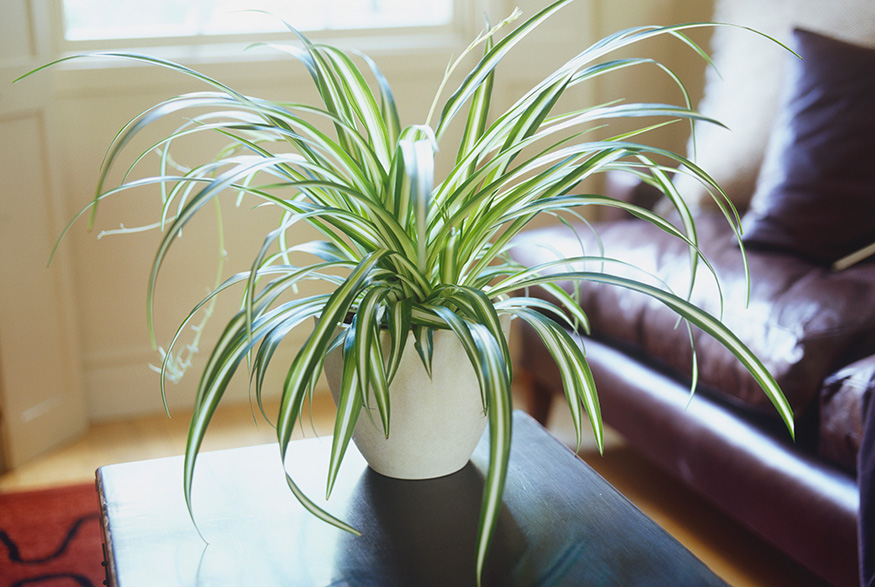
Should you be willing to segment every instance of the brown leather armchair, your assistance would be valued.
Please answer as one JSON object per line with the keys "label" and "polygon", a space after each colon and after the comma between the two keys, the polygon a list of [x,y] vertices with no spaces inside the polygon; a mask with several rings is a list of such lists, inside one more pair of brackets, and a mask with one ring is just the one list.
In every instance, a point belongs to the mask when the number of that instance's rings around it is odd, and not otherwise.
{"label": "brown leather armchair", "polygon": [[[638,450],[769,541],[835,585],[854,585],[858,582],[857,529],[859,492],[855,477],[865,410],[875,390],[875,263],[861,264],[840,273],[780,252],[749,251],[752,285],[750,305],[746,308],[744,276],[739,249],[720,213],[701,216],[699,223],[704,250],[724,283],[724,321],[753,349],[775,375],[795,410],[798,437],[794,443],[764,394],[736,358],[699,331],[694,333],[700,380],[695,398],[690,402],[691,345],[689,335],[669,310],[637,293],[599,285],[582,285],[581,303],[591,322],[592,336],[580,339],[596,378],[604,420]],[[615,220],[595,226],[609,256],[630,260],[677,286],[689,277],[687,247],[641,220]],[[549,402],[563,390],[552,360],[535,333],[523,327],[519,369],[531,383],[530,411],[545,421]],[[580,241],[565,226],[532,231],[518,241],[515,257],[529,266],[555,258],[555,254],[580,255]],[[716,315],[720,303],[703,273],[692,299]],[[586,241],[587,228],[579,227],[585,246],[595,247],[594,240]]]}

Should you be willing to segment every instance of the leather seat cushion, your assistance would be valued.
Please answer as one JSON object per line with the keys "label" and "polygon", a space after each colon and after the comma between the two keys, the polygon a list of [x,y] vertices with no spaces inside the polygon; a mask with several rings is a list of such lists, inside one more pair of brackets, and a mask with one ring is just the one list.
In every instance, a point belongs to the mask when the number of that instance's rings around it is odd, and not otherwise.
{"label": "leather seat cushion", "polygon": [[[748,251],[751,278],[750,303],[746,305],[747,292],[740,249],[722,214],[706,212],[697,219],[702,248],[720,277],[724,296],[723,321],[748,345],[774,375],[798,416],[811,407],[825,378],[844,365],[875,352],[875,281],[875,263],[860,264],[839,273],[781,252]],[[689,377],[692,367],[690,337],[683,325],[677,328],[677,317],[659,302],[636,292],[601,284],[583,284],[580,303],[590,319],[594,334]],[[689,253],[686,244],[643,221],[632,219],[595,225],[606,256],[621,259],[658,276],[679,295],[686,296],[690,275]],[[768,398],[736,358],[708,335],[693,329],[701,384],[735,402],[776,416]],[[589,227],[578,227],[577,236],[565,225],[529,231],[519,237],[512,256],[529,266],[558,258],[581,255],[581,246],[588,255],[597,255],[600,248]],[[714,279],[701,263],[691,301],[717,316],[721,311]],[[608,264],[604,270],[642,277],[642,273],[621,265]]]}

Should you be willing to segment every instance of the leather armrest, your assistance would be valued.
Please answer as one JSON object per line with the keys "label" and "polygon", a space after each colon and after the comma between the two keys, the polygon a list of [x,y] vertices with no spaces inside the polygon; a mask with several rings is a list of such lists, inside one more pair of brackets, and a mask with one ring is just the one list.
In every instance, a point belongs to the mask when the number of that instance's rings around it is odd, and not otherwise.
{"label": "leather armrest", "polygon": [[856,469],[856,460],[860,449],[866,410],[875,393],[875,355],[870,355],[841,369],[826,379],[819,397],[820,409],[819,450],[820,454],[852,470]]}
{"label": "leather armrest", "polygon": [[859,535],[859,549],[861,562],[860,579],[862,587],[875,587],[875,402],[870,394],[864,417],[864,430],[858,458],[858,482],[860,490]]}

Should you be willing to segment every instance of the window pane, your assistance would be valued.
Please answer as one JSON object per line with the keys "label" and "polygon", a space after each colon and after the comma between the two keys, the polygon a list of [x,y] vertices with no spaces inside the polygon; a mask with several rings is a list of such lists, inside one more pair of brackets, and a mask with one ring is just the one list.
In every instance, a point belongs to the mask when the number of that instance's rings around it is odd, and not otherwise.
{"label": "window pane", "polygon": [[297,28],[307,31],[318,30],[441,25],[449,23],[452,17],[452,0],[192,0],[183,3],[176,0],[64,0],[65,38],[72,41],[80,40],[211,35],[282,31],[284,26],[273,16],[246,11],[262,10],[282,18]]}

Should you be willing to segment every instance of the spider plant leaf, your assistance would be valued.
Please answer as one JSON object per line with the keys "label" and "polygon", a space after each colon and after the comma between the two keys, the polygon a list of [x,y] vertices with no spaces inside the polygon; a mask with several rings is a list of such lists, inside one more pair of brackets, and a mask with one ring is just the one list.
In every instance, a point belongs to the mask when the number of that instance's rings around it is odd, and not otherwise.
{"label": "spider plant leaf", "polygon": [[[296,213],[293,221],[306,220],[314,216],[320,216],[330,224],[337,226],[341,233],[354,239],[371,249],[378,245],[404,254],[395,256],[392,260],[402,264],[397,268],[407,274],[405,260],[415,256],[415,246],[411,238],[393,215],[381,204],[373,201],[353,188],[327,181],[311,180],[296,180],[287,182],[283,185],[293,188],[326,187],[344,197],[347,201],[355,204],[357,212],[336,208],[323,204],[310,204],[303,202],[284,201],[261,189],[245,188],[247,192],[264,198],[288,210]],[[266,248],[284,231],[279,229],[271,237],[270,242],[265,241]],[[411,274],[410,278],[426,284],[425,279],[420,276]],[[335,240],[335,244],[339,247],[341,241]]]}
{"label": "spider plant leaf", "polygon": [[372,339],[371,353],[368,353],[369,361],[369,379],[372,383],[374,395],[376,400],[386,438],[388,438],[390,433],[390,389],[385,367],[385,362],[379,328],[375,324]]}
{"label": "spider plant leaf", "polygon": [[342,347],[343,363],[341,382],[337,404],[337,410],[331,448],[326,491],[326,499],[330,497],[340,466],[347,449],[363,406],[363,398],[359,388],[367,383],[358,376],[357,365],[357,351],[355,345],[356,332],[360,326],[357,315],[355,315],[346,333]]}
{"label": "spider plant leaf", "polygon": [[517,154],[513,146],[521,143],[536,133],[541,127],[545,119],[565,91],[572,76],[569,74],[535,96],[534,100],[524,109],[512,112],[512,117],[508,121],[514,120],[513,124],[508,126],[503,134],[504,144],[500,151],[508,152],[509,156],[503,158],[501,166],[495,168],[487,181],[502,176]]}
{"label": "spider plant leaf", "polygon": [[348,249],[343,249],[333,242],[316,240],[318,241],[311,241],[290,247],[287,252],[302,252],[311,254],[327,262],[333,262],[352,261],[350,254]]}
{"label": "spider plant leaf", "polygon": [[[578,284],[576,278],[567,276],[577,275],[588,264],[597,264],[602,272],[607,272],[605,265],[616,266],[619,270],[635,272],[640,275],[649,282],[658,284],[664,291],[670,291],[668,284],[657,275],[645,270],[631,262],[619,259],[601,256],[580,256],[555,259],[535,266],[519,269],[509,276],[494,285],[490,291],[492,295],[499,296],[506,295],[517,289],[531,287],[533,283],[532,278],[537,279],[537,286],[554,296],[559,303],[563,305],[570,314],[576,317],[575,313],[579,307],[579,303],[567,294],[563,297],[557,290],[563,289],[561,283],[569,283],[575,288]],[[539,279],[544,276],[548,279]]]}
{"label": "spider plant leaf", "polygon": [[393,93],[387,80],[375,62],[368,56],[360,52],[353,52],[363,59],[371,70],[380,90],[381,104],[381,112],[388,137],[388,143],[392,145],[396,144],[401,130],[399,117]]}
{"label": "spider plant leaf", "polygon": [[581,280],[614,285],[645,294],[663,303],[676,313],[711,336],[733,354],[752,375],[777,410],[792,437],[795,438],[795,429],[793,417],[793,410],[778,384],[765,366],[747,346],[726,326],[720,320],[683,298],[654,286],[632,279],[603,273],[574,271],[533,278],[522,283],[521,287],[531,287],[543,281],[568,280]]}
{"label": "spider plant leaf", "polygon": [[[261,296],[271,295],[276,296],[303,279],[322,279],[326,277],[318,275],[317,270],[338,267],[338,263],[330,262],[300,268],[296,267],[275,266],[262,269],[261,273],[264,275],[280,273],[281,277],[274,281],[261,292]],[[194,306],[185,319],[181,322],[168,347],[168,352],[176,345],[183,331],[196,314],[219,295],[234,285],[246,282],[249,278],[249,272],[242,272],[230,277]],[[302,299],[299,302],[304,303],[327,296],[315,296],[310,298]],[[164,378],[166,365],[162,365],[162,379]],[[162,383],[162,394],[164,389]]]}
{"label": "spider plant leaf", "polygon": [[84,206],[79,209],[61,231],[53,246],[46,264],[50,265],[61,243],[77,221],[84,215],[94,209],[99,201],[118,195],[133,188],[152,185],[159,185],[164,182],[173,181],[203,181],[190,178],[180,178],[176,176],[158,176],[135,180],[131,180],[124,185],[113,188],[102,193],[94,200],[90,201]]}
{"label": "spider plant leaf", "polygon": [[[368,357],[371,347],[375,324],[380,303],[382,299],[387,293],[385,288],[376,286],[367,290],[352,317],[357,327],[351,329],[347,334],[355,339],[354,348],[355,367],[360,380],[364,382],[368,381],[369,362]],[[368,390],[366,384],[362,389],[363,400],[368,404]]]}
{"label": "spider plant leaf", "polygon": [[363,401],[368,408],[371,391],[376,401],[385,435],[389,435],[390,412],[389,387],[383,362],[383,355],[380,337],[380,327],[382,303],[389,291],[386,287],[375,286],[369,290],[358,306],[355,317],[357,326],[354,335],[354,357]]}
{"label": "spider plant leaf", "polygon": [[438,256],[439,262],[438,266],[440,273],[440,282],[444,284],[457,283],[460,269],[458,262],[458,244],[460,240],[460,231],[454,229],[449,233],[449,238],[445,241],[445,245],[441,248]]}
{"label": "spider plant leaf", "polygon": [[420,325],[415,325],[412,330],[415,340],[414,346],[420,358],[428,377],[432,378],[432,365],[434,349],[433,328],[429,327],[424,327]]}
{"label": "spider plant leaf", "polygon": [[[304,65],[314,82],[318,83],[318,75],[314,61],[308,52],[300,47],[295,45],[261,42],[256,42],[248,45],[246,49],[249,50],[258,47],[266,47],[278,51],[287,53],[299,61]],[[286,22],[287,28],[289,26]]]}
{"label": "spider plant leaf", "polygon": [[490,332],[495,340],[502,354],[503,361],[509,370],[506,376],[508,380],[512,379],[511,365],[512,361],[507,341],[503,333],[503,329],[493,303],[482,290],[466,286],[446,286],[436,293],[445,295],[446,299],[465,307],[468,311],[473,322],[480,324]]}
{"label": "spider plant leaf", "polygon": [[542,314],[521,306],[511,312],[522,319],[533,327],[559,368],[569,410],[573,420],[576,433],[578,452],[582,443],[581,405],[585,408],[599,451],[604,452],[604,430],[596,388],[592,372],[581,350],[565,329],[553,320]]}
{"label": "spider plant leaf", "polygon": [[[498,311],[514,313],[520,308],[529,309],[536,309],[542,314],[549,316],[555,321],[562,324],[570,330],[583,330],[584,334],[589,334],[588,328],[582,328],[578,321],[570,319],[567,312],[555,304],[541,298],[524,296],[512,296],[498,301],[495,305]],[[542,288],[549,284],[542,284]]]}
{"label": "spider plant leaf", "polygon": [[390,341],[387,371],[387,381],[392,382],[400,364],[411,327],[412,304],[413,300],[409,298],[403,298],[389,303],[387,314],[387,324],[389,332]]}
{"label": "spider plant leaf", "polygon": [[[374,172],[381,172],[388,166],[393,150],[393,144],[381,111],[371,90],[360,70],[345,53],[331,46],[323,45],[319,48],[330,61],[338,75],[337,76],[346,101],[352,108],[363,125],[370,144],[382,165],[373,169]],[[374,183],[378,185],[382,183],[379,175],[374,178]]]}
{"label": "spider plant leaf", "polygon": [[239,165],[217,177],[203,188],[192,201],[188,203],[173,222],[171,226],[160,242],[154,258],[148,284],[146,314],[153,346],[157,346],[155,341],[153,316],[154,312],[154,294],[158,273],[169,248],[189,220],[209,201],[225,189],[233,185],[239,178],[254,173],[276,163],[271,160],[258,159]]}
{"label": "spider plant leaf", "polygon": [[[268,330],[270,325],[284,309],[279,308],[258,317],[252,336],[247,334],[245,311],[240,311],[231,319],[214,347],[198,387],[186,445],[183,474],[183,489],[188,510],[194,521],[191,496],[196,460],[207,428],[237,368],[252,347]],[[266,300],[262,307],[266,308],[271,300]]]}
{"label": "spider plant leaf", "polygon": [[[242,357],[237,355],[237,351],[243,346],[251,347],[255,340],[254,336],[250,337],[248,345],[240,339],[241,328],[245,329],[246,316],[244,312],[238,312],[228,323],[224,331],[217,341],[205,367],[197,389],[194,403],[196,416],[199,410],[212,403],[213,399],[224,393],[224,385],[237,368]],[[198,445],[206,426],[204,423],[204,428],[197,431]],[[259,310],[263,310],[270,303],[269,299]]]}
{"label": "spider plant leaf", "polygon": [[256,283],[261,275],[259,271],[263,266],[263,262],[268,253],[269,249],[292,222],[293,221],[289,221],[275,230],[268,233],[260,249],[254,259],[249,274],[244,292],[244,302],[243,304],[246,314],[247,329],[251,332]]}
{"label": "spider plant leaf", "polygon": [[[288,212],[298,215],[300,220],[304,220],[318,228],[325,236],[334,237],[332,241],[339,247],[348,251],[348,256],[358,258],[354,248],[345,244],[330,228],[341,232],[359,247],[365,250],[384,248],[387,243],[384,239],[385,235],[380,233],[368,219],[347,210],[300,201],[286,200],[260,189],[251,187],[245,188],[246,192],[258,196]],[[305,182],[293,182],[297,185]],[[338,187],[338,191],[345,191]]]}
{"label": "spider plant leaf", "polygon": [[[281,456],[281,462],[285,463],[288,448],[293,430],[304,401],[318,376],[325,356],[333,340],[336,327],[341,324],[350,307],[370,273],[381,259],[387,255],[387,250],[378,250],[366,256],[337,289],[331,294],[313,331],[294,359],[285,380],[280,408],[277,419],[277,434]],[[290,487],[304,507],[319,518],[339,528],[358,534],[353,528],[329,514],[314,504],[301,492],[287,473],[287,481]]]}
{"label": "spider plant leaf", "polygon": [[383,195],[384,206],[399,222],[402,226],[408,227],[411,209],[409,196],[406,196],[410,189],[408,184],[410,180],[405,171],[404,153],[400,142],[396,146],[392,160]]}
{"label": "spider plant leaf", "polygon": [[[696,277],[696,270],[700,255],[698,252],[698,239],[696,227],[692,212],[683,200],[673,183],[661,169],[653,169],[652,172],[654,176],[664,190],[663,192],[672,200],[676,202],[676,208],[679,214],[687,236],[688,247],[690,263],[690,279],[689,284],[688,297],[692,295]],[[747,272],[747,264],[745,259],[744,267]],[[722,295],[721,297],[721,307],[722,305]]]}
{"label": "spider plant leaf", "polygon": [[[473,94],[465,127],[459,145],[456,162],[458,166],[466,157],[474,145],[480,138],[486,128],[494,83],[494,71],[491,71],[477,88]],[[487,55],[493,46],[493,37],[491,36],[485,40],[484,50]],[[465,168],[469,175],[477,165],[477,160],[469,160]]]}
{"label": "spider plant leaf", "polygon": [[[321,99],[327,110],[347,124],[355,124],[349,105],[343,98],[343,94],[334,73],[317,46],[312,43],[309,39],[289,24],[285,23],[286,27],[297,36],[302,43],[309,58],[306,64],[313,78]],[[337,126],[338,137],[341,144],[345,147],[350,148],[345,136],[349,131],[341,126]]]}
{"label": "spider plant leaf", "polygon": [[318,377],[318,369],[334,336],[334,331],[343,321],[354,300],[359,294],[363,285],[376,265],[387,254],[387,250],[380,250],[366,256],[344,281],[331,295],[312,333],[297,354],[289,369],[284,387],[277,427],[278,440],[284,457],[293,430],[297,406],[311,382]]}
{"label": "spider plant leaf", "polygon": [[590,334],[591,330],[589,319],[573,296],[569,294],[560,286],[554,283],[545,283],[540,286],[544,291],[551,295],[559,301],[565,309],[574,319],[572,326],[574,330],[580,329],[586,334]]}
{"label": "spider plant leaf", "polygon": [[256,354],[250,379],[255,385],[256,403],[264,414],[263,395],[263,385],[267,370],[278,346],[295,327],[319,315],[322,311],[329,298],[329,294],[321,294],[308,298],[304,298],[289,303],[290,309],[287,315],[264,336]]}
{"label": "spider plant leaf", "polygon": [[495,338],[489,330],[476,323],[470,325],[471,334],[478,348],[483,375],[480,385],[485,385],[488,402],[488,412],[490,447],[489,464],[485,481],[478,532],[477,556],[476,571],[479,583],[500,513],[511,448],[512,420],[512,402],[510,394],[510,381],[506,377],[510,367],[504,363],[502,354]]}
{"label": "spider plant leaf", "polygon": [[508,52],[515,45],[543,21],[572,0],[559,0],[546,7],[521,24],[499,41],[495,45],[480,61],[446,102],[442,111],[441,118],[435,131],[436,136],[440,139],[457,113],[489,75]]}
{"label": "spider plant leaf", "polygon": [[408,228],[408,232],[416,244],[416,266],[421,274],[426,275],[428,234],[427,225],[427,219],[434,182],[434,144],[428,140],[403,138],[399,141],[404,165],[404,181],[402,185],[401,197],[410,202],[409,206],[413,213],[414,224]]}
{"label": "spider plant leaf", "polygon": [[[541,200],[524,206],[505,217],[502,222],[518,218],[529,218],[533,214],[546,211],[593,205],[619,208],[647,221],[661,230],[684,242],[697,258],[696,262],[691,262],[690,281],[688,285],[688,298],[692,293],[698,263],[702,262],[715,279],[717,286],[718,303],[722,313],[724,302],[724,296],[716,270],[698,246],[697,241],[657,214],[644,208],[616,199],[598,195],[584,195],[580,196],[566,195]],[[585,260],[585,257],[560,259],[559,263],[569,264]],[[560,298],[563,294],[552,288],[550,292]],[[521,277],[528,269],[516,274],[515,278]],[[696,230],[692,230],[693,238]]]}
{"label": "spider plant leaf", "polygon": [[[208,98],[203,94],[197,94],[192,96],[168,100],[146,111],[134,119],[119,131],[110,146],[101,168],[101,172],[97,183],[96,194],[100,194],[112,163],[118,154],[138,132],[158,119],[178,110],[204,104],[204,102],[215,101],[214,97]],[[170,61],[150,56],[132,53],[105,52],[92,54],[89,56],[119,58],[163,67],[195,78],[217,88],[222,92],[242,102],[248,101],[244,96],[226,85],[212,78],[194,70]],[[51,65],[72,59],[85,56],[75,55],[55,60]],[[89,227],[93,226],[96,204],[89,222]],[[95,195],[95,204],[98,199]]]}
{"label": "spider plant leaf", "polygon": [[318,519],[356,536],[361,536],[361,532],[348,524],[328,513],[313,502],[297,485],[289,474],[285,473],[286,482],[292,493],[303,507],[312,515]]}

